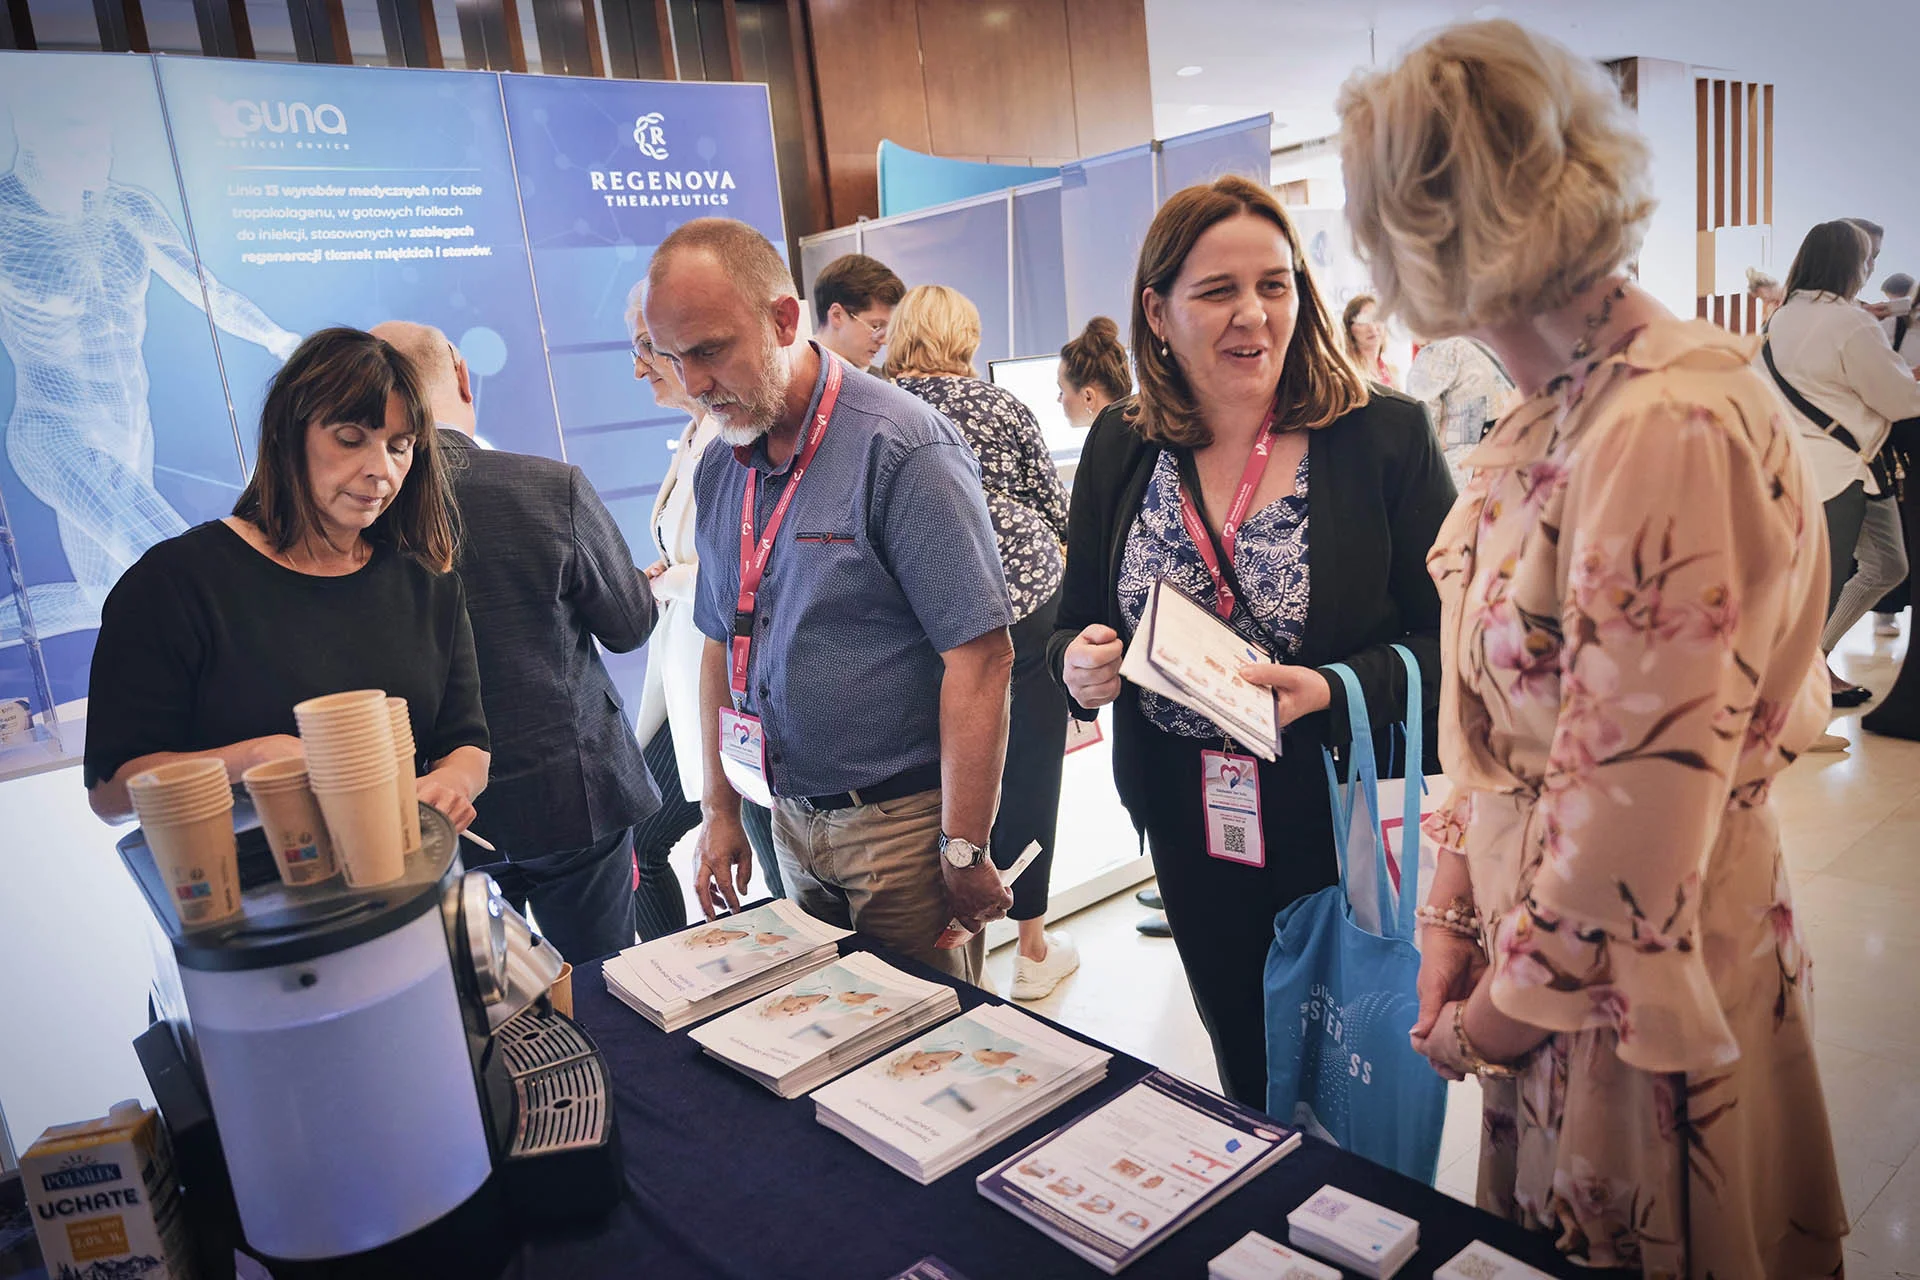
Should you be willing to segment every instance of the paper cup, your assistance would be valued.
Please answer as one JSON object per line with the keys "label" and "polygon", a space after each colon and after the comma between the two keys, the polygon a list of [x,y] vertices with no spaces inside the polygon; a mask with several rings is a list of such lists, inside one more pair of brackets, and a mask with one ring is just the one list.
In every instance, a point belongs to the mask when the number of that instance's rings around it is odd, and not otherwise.
{"label": "paper cup", "polygon": [[385,780],[351,789],[331,790],[315,785],[314,793],[332,841],[336,859],[350,886],[369,887],[393,882],[404,873],[404,844],[396,813],[397,804],[394,780],[390,777]]}
{"label": "paper cup", "polygon": [[242,903],[230,801],[227,809],[186,821],[143,821],[143,834],[168,892],[169,899],[183,927],[193,928],[216,923],[238,914]]}
{"label": "paper cup", "polygon": [[554,1009],[566,1017],[572,1017],[574,1011],[572,985],[573,965],[564,961],[560,972],[549,988],[549,996]]}
{"label": "paper cup", "polygon": [[128,781],[129,796],[142,821],[184,821],[207,817],[218,808],[231,809],[232,793],[224,763],[216,758],[207,757],[176,761],[137,774]]}
{"label": "paper cup", "polygon": [[382,713],[387,695],[382,690],[357,690],[337,693],[305,700],[295,705],[294,712],[296,719],[302,726],[340,720],[352,720]]}
{"label": "paper cup", "polygon": [[419,851],[422,844],[415,779],[415,746],[406,699],[398,697],[388,697],[385,702],[393,740],[400,823],[406,853],[410,855]]}
{"label": "paper cup", "polygon": [[292,759],[256,766],[243,774],[283,883],[292,886],[311,884],[333,877],[337,869],[335,855],[319,805],[308,785],[304,761]]}

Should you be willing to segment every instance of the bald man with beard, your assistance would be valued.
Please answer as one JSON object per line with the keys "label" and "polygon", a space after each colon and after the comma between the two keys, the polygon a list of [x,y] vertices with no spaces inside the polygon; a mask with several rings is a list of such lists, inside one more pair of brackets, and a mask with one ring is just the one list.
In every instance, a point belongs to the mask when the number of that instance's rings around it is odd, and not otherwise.
{"label": "bald man with beard", "polygon": [[467,365],[445,334],[429,326],[392,321],[371,331],[400,350],[418,371],[436,419],[460,516],[458,568],[466,589],[487,720],[495,745],[493,778],[472,825],[508,861],[488,867],[516,908],[530,903],[539,929],[567,959],[578,962],[619,950],[635,941],[632,829],[660,808],[660,799],[596,643],[619,654],[645,643],[659,614],[650,587],[610,514],[578,467],[547,459],[477,446],[476,412]]}

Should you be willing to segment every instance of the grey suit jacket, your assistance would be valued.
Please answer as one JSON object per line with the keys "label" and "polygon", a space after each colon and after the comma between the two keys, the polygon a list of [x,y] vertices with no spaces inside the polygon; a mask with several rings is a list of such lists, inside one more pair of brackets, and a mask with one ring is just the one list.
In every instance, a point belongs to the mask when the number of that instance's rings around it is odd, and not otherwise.
{"label": "grey suit jacket", "polygon": [[584,848],[657,812],[660,799],[595,640],[616,653],[643,645],[657,621],[657,604],[617,525],[578,467],[538,457],[481,449],[459,432],[441,427],[437,436],[447,458],[462,525],[457,567],[465,586],[493,755],[489,785],[476,802],[474,828],[510,858],[520,859]]}

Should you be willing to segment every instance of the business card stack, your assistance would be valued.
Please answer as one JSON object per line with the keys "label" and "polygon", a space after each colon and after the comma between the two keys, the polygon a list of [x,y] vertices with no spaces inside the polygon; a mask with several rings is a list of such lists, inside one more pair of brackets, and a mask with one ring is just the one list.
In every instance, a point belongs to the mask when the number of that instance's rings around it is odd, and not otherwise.
{"label": "business card stack", "polygon": [[1435,1271],[1435,1280],[1550,1280],[1549,1275],[1479,1241],[1475,1241]]}
{"label": "business card stack", "polygon": [[794,1098],[808,1092],[868,1058],[960,1012],[953,987],[912,977],[863,951],[845,957],[715,1019],[694,1031],[691,1036],[704,1050],[784,1098]]}
{"label": "business card stack", "polygon": [[814,919],[789,900],[780,898],[623,951],[605,961],[602,973],[609,992],[665,1031],[674,1031],[781,986],[836,959],[838,941],[852,933]]}
{"label": "business card stack", "polygon": [[1339,1270],[1295,1252],[1257,1232],[1249,1232],[1227,1250],[1209,1262],[1208,1280],[1343,1280]]}
{"label": "business card stack", "polygon": [[921,1184],[931,1183],[1104,1078],[1112,1054],[1059,1032],[1007,1005],[983,1005],[908,1042],[814,1092],[817,1120]]}
{"label": "business card stack", "polygon": [[1288,1215],[1290,1244],[1374,1280],[1387,1280],[1418,1250],[1419,1222],[1330,1185],[1325,1186]]}

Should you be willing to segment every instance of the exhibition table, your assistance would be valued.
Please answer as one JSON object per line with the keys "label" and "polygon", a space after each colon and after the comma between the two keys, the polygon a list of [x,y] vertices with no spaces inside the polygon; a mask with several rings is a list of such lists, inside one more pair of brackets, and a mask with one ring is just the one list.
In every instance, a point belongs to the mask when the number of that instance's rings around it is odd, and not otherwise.
{"label": "exhibition table", "polygon": [[[1114,1095],[1152,1069],[1149,1064],[1115,1050],[1107,1079],[984,1155],[928,1186],[919,1185],[815,1121],[812,1099],[782,1100],[700,1050],[685,1031],[664,1033],[608,993],[597,962],[580,965],[574,977],[575,1018],[591,1032],[610,1065],[625,1168],[625,1189],[612,1215],[594,1227],[542,1233],[524,1242],[503,1274],[516,1280],[592,1280],[620,1277],[670,1280],[885,1280],[931,1254],[972,1280],[1046,1280],[1100,1276],[1100,1271],[977,1194],[973,1180],[980,1171]],[[1422,1248],[1398,1275],[1422,1279],[1476,1238],[1554,1275],[1581,1276],[1543,1237],[1532,1235],[1414,1181],[1311,1138],[1303,1146],[1123,1273],[1129,1277],[1204,1277],[1208,1262],[1251,1229],[1285,1243],[1286,1214],[1324,1184],[1334,1184],[1419,1220]],[[999,998],[954,981],[855,935],[841,943],[842,953],[865,949],[918,976],[955,984],[963,1011]]]}

